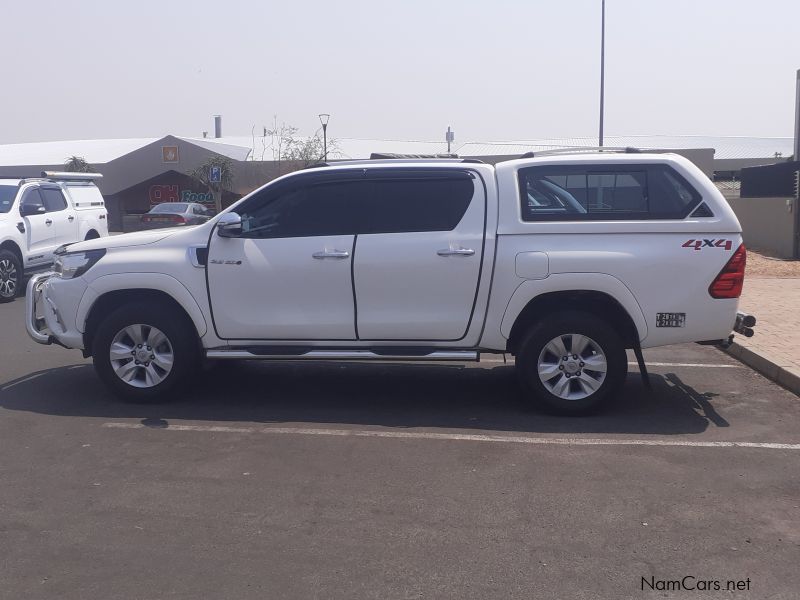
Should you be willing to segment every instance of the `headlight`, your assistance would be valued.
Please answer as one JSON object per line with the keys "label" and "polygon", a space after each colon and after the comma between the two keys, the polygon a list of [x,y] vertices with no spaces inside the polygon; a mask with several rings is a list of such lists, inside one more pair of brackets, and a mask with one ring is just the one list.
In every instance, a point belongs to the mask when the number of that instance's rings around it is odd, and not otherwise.
{"label": "headlight", "polygon": [[54,270],[57,275],[64,279],[70,279],[81,276],[85,273],[105,255],[106,249],[96,249],[82,252],[67,252],[57,255],[54,265]]}

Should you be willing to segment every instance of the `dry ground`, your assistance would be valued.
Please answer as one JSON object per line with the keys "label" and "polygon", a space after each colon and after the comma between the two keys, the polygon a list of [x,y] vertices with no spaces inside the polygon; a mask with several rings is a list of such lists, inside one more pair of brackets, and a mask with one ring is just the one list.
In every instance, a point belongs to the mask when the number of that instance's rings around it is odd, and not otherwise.
{"label": "dry ground", "polygon": [[786,260],[774,258],[766,254],[757,252],[748,248],[747,255],[746,276],[760,278],[800,278],[800,260]]}

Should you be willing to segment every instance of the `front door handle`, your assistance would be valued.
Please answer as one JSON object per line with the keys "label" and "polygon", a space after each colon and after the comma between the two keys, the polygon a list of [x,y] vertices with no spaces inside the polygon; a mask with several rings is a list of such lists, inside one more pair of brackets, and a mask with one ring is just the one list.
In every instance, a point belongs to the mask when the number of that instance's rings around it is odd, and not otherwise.
{"label": "front door handle", "polygon": [[437,250],[437,254],[440,256],[471,256],[475,254],[475,252],[473,249],[458,247],[459,248],[450,248]]}
{"label": "front door handle", "polygon": [[48,218],[45,222],[46,225],[48,226],[52,225],[52,223],[53,221],[49,219]]}
{"label": "front door handle", "polygon": [[328,258],[339,259],[344,259],[348,258],[351,254],[347,251],[333,250],[330,251],[327,250],[323,251],[319,251],[312,254],[313,259],[324,259]]}
{"label": "front door handle", "polygon": [[68,216],[68,221],[70,222],[74,221],[75,217],[73,215],[69,215],[71,216]]}

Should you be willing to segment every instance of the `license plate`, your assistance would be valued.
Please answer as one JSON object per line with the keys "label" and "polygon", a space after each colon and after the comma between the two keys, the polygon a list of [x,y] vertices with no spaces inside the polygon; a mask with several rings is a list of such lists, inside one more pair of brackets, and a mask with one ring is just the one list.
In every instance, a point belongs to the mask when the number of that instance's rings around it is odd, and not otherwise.
{"label": "license plate", "polygon": [[686,313],[657,313],[656,327],[663,328],[678,328],[685,327]]}

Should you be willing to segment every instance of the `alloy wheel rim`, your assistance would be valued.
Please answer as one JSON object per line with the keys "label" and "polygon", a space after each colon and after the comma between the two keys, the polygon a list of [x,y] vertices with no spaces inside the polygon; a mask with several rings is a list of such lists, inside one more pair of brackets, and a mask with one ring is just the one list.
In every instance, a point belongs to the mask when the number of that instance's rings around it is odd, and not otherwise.
{"label": "alloy wheel rim", "polygon": [[168,337],[158,328],[145,324],[132,324],[119,331],[113,339],[109,351],[110,363],[116,375],[127,384],[139,388],[150,388],[156,386],[165,380],[173,368],[174,358],[174,353],[172,345]]}
{"label": "alloy wheel rim", "polygon": [[602,347],[595,341],[587,336],[576,333],[569,333],[555,337],[546,344],[539,355],[537,366],[538,374],[541,382],[550,393],[564,400],[582,400],[594,394],[604,382],[607,372],[607,359]]}
{"label": "alloy wheel rim", "polygon": [[17,270],[15,265],[10,259],[0,260],[0,294],[4,297],[12,297],[16,296],[18,277]]}

